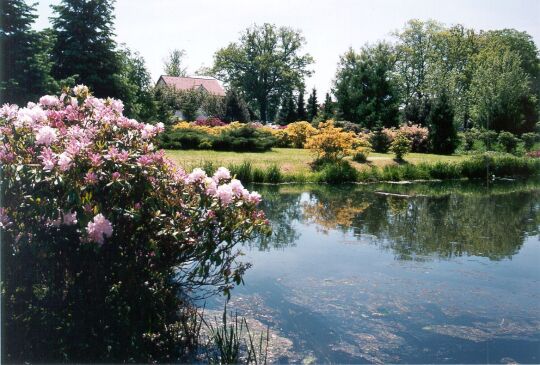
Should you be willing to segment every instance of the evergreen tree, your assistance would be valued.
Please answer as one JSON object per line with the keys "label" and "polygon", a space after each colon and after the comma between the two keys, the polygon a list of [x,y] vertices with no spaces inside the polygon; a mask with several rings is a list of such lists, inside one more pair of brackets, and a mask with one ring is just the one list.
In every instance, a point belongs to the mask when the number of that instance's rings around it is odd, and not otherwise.
{"label": "evergreen tree", "polygon": [[296,118],[297,120],[302,121],[306,121],[308,117],[307,114],[305,106],[304,98],[304,94],[303,90],[300,90],[298,97],[297,105]]}
{"label": "evergreen tree", "polygon": [[329,93],[326,93],[325,100],[321,113],[321,115],[322,119],[326,121],[326,120],[333,119],[334,117],[334,103],[331,98]]}
{"label": "evergreen tree", "polygon": [[395,56],[392,48],[388,44],[380,43],[372,47],[366,46],[358,54],[351,49],[342,56],[337,71],[334,91],[337,101],[338,113],[341,118],[363,126],[370,129],[376,126],[377,122],[382,121],[385,127],[397,126],[398,121],[399,105],[397,90],[392,77],[392,69],[395,62]]}
{"label": "evergreen tree", "polygon": [[284,125],[297,121],[295,101],[292,94],[287,94],[282,97],[282,102],[280,110],[278,116],[278,120],[279,124]]}
{"label": "evergreen tree", "polygon": [[314,87],[308,99],[307,108],[307,113],[308,121],[310,122],[317,116],[318,112],[318,103],[316,90]]}
{"label": "evergreen tree", "polygon": [[430,132],[430,141],[432,150],[434,153],[445,154],[452,154],[456,149],[458,142],[458,138],[454,123],[454,112],[452,108],[450,100],[446,92],[442,92],[434,102],[428,117],[428,124]]}
{"label": "evergreen tree", "polygon": [[114,1],[110,0],[62,0],[59,5],[52,6],[56,16],[52,20],[53,27],[56,39],[53,51],[53,57],[54,61],[53,74],[56,78],[64,78],[74,76],[77,83],[83,83],[90,87],[94,94],[99,97],[118,97],[121,93],[121,86],[116,76],[121,70],[121,63],[116,49],[116,45],[113,39]]}
{"label": "evergreen tree", "polygon": [[235,121],[244,122],[250,122],[250,115],[247,103],[237,91],[233,89],[229,89],[226,94],[225,99],[225,120],[229,122]]}
{"label": "evergreen tree", "polygon": [[49,56],[49,35],[46,31],[40,32],[33,31],[31,27],[37,16],[35,12],[35,4],[29,5],[23,0],[2,0],[0,7],[1,14],[0,33],[0,103],[8,102],[22,105],[29,101],[34,100],[54,88],[54,81],[49,74],[52,66],[52,62]]}

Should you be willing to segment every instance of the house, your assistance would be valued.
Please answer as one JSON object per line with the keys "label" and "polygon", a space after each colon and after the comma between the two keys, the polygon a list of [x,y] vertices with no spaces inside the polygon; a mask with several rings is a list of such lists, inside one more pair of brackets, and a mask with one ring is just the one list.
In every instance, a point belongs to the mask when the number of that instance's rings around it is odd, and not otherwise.
{"label": "house", "polygon": [[[169,87],[178,90],[199,90],[209,94],[221,97],[225,97],[225,90],[218,80],[212,77],[199,76],[195,77],[181,77],[162,75],[158,80],[155,87]],[[175,110],[174,116],[181,120],[186,119],[181,110]],[[196,113],[196,117],[208,117],[205,112],[205,111],[199,108]]]}
{"label": "house", "polygon": [[186,90],[199,89],[214,95],[221,96],[225,96],[225,90],[217,79],[210,77],[201,76],[195,77],[179,77],[162,75],[158,80],[156,86],[166,86],[174,88],[178,90]]}

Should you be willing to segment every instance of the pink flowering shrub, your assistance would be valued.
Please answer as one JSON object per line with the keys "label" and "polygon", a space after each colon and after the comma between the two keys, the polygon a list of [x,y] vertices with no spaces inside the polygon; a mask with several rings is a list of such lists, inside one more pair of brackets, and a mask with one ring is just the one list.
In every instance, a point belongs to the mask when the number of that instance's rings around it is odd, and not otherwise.
{"label": "pink flowering shrub", "polygon": [[199,168],[188,174],[172,163],[154,146],[155,138],[163,129],[162,125],[143,124],[123,116],[121,100],[93,98],[85,86],[80,85],[59,96],[44,96],[39,101],[20,108],[14,105],[4,105],[0,110],[0,157],[2,180],[0,226],[3,262],[4,331],[6,360],[17,362],[30,361],[63,362],[68,361],[124,362],[175,361],[182,359],[192,338],[185,314],[189,299],[218,290],[227,294],[234,285],[240,283],[248,264],[239,262],[236,244],[268,230],[268,223],[257,205],[261,199],[259,194],[247,190],[222,167],[211,177]]}
{"label": "pink flowering shrub", "polygon": [[219,127],[224,126],[228,123],[226,123],[215,117],[199,117],[195,120],[197,121],[192,122],[192,125],[196,126],[213,127]]}

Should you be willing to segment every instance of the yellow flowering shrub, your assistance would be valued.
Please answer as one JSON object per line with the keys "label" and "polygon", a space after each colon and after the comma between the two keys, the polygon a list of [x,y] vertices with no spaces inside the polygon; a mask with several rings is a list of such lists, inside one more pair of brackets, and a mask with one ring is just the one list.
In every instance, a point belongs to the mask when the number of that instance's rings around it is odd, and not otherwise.
{"label": "yellow flowering shrub", "polygon": [[333,121],[328,121],[319,124],[319,133],[308,138],[304,148],[311,149],[316,155],[316,159],[319,161],[337,161],[352,153],[354,149],[354,144],[356,135],[352,132],[348,132],[344,131],[340,128],[334,126]]}
{"label": "yellow flowering shrub", "polygon": [[307,139],[316,134],[317,134],[317,129],[314,128],[309,122],[305,121],[302,121],[289,124],[285,130],[286,133],[290,142],[294,148],[304,148],[305,142],[306,144]]}

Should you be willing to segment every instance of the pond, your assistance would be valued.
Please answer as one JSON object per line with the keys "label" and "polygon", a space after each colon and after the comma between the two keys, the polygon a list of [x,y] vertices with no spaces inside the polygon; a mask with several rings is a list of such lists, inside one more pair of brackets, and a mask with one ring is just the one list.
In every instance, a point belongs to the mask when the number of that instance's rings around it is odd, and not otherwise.
{"label": "pond", "polygon": [[[463,182],[404,184],[280,186],[255,186],[264,196],[263,207],[273,227],[272,237],[253,240],[244,247],[244,259],[254,265],[245,275],[245,285],[234,289],[229,307],[270,327],[275,334],[286,339],[277,360],[281,362],[398,363],[483,363],[540,362],[540,183],[536,181],[495,181],[488,187],[481,183]],[[217,309],[224,304],[221,300],[215,299],[206,306]]]}

